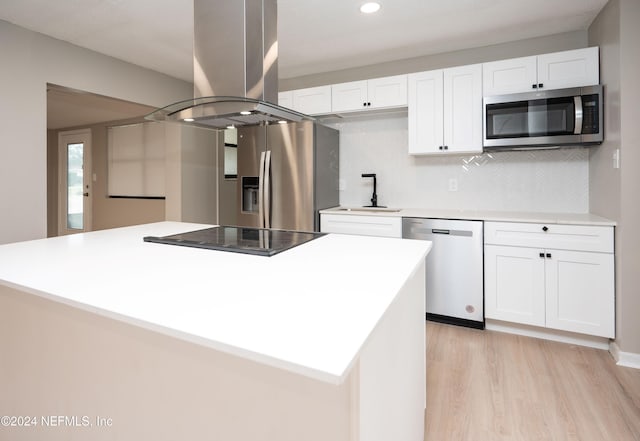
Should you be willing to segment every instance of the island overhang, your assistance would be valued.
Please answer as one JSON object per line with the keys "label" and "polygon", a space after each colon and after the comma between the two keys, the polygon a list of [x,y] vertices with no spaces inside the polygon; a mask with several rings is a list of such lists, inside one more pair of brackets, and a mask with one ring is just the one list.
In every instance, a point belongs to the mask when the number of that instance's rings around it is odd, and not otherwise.
{"label": "island overhang", "polygon": [[[394,359],[384,361],[396,345],[400,359],[412,356],[417,365],[406,369],[424,377],[424,323],[416,325],[423,316],[424,288],[424,258],[430,247],[429,242],[336,235],[328,235],[270,258],[144,243],[144,235],[166,235],[202,228],[207,225],[164,222],[152,224],[0,246],[0,282],[5,311],[24,300],[24,294],[38,308],[54,303],[82,322],[95,315],[105,322],[117,321],[117,329],[137,328],[204,348],[213,349],[226,361],[239,359],[256,369],[264,365],[268,372],[283,371],[292,378],[302,376],[319,388],[329,387],[334,400],[343,404],[358,401],[361,415],[368,412],[369,417],[357,419],[361,431],[372,425],[361,423],[375,413],[377,405],[367,404],[378,393],[381,399],[395,393],[379,385],[372,387],[381,369],[393,370]],[[34,324],[7,320],[15,326],[8,331],[14,335],[30,329]],[[417,383],[413,403],[424,401],[424,378]],[[409,309],[416,321],[406,331],[396,325],[410,319],[403,316]],[[405,343],[395,342],[385,349],[383,333],[396,339],[407,338]],[[397,390],[412,390],[411,384]],[[371,399],[363,400],[363,395],[373,394]],[[402,344],[408,345],[402,356]]]}

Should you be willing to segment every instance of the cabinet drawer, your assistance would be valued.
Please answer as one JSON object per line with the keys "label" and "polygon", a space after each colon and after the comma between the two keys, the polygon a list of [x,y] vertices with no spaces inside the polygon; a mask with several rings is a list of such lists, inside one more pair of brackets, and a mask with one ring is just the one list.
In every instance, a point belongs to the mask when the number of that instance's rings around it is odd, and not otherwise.
{"label": "cabinet drawer", "polygon": [[484,237],[485,244],[515,246],[569,250],[614,253],[613,227],[533,223],[491,222],[485,222]]}
{"label": "cabinet drawer", "polygon": [[398,238],[402,238],[402,217],[350,215],[345,215],[321,214],[321,232],[338,233]]}

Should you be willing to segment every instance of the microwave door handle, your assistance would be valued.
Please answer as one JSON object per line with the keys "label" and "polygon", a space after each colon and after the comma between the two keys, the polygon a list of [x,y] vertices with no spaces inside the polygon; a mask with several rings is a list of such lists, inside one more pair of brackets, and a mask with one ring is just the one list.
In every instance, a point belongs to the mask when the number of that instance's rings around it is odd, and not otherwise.
{"label": "microwave door handle", "polygon": [[582,132],[583,113],[582,100],[582,96],[574,96],[575,117],[574,134],[581,134]]}

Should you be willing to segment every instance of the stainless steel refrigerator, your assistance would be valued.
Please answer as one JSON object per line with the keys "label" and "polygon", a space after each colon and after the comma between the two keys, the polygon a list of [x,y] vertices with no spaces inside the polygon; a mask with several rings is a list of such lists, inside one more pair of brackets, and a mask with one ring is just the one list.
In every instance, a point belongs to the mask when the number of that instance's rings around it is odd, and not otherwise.
{"label": "stainless steel refrigerator", "polygon": [[339,205],[339,131],[311,121],[293,123],[238,127],[237,164],[238,185],[237,224],[243,226],[303,231],[320,231],[319,210]]}

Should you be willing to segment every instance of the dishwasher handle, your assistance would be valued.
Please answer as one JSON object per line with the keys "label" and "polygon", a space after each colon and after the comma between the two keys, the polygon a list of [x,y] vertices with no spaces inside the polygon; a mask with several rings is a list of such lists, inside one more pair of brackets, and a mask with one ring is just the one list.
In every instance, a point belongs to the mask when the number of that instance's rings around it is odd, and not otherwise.
{"label": "dishwasher handle", "polygon": [[445,229],[427,228],[423,228],[411,227],[409,234],[404,235],[405,238],[421,238],[425,235],[435,235],[433,234],[452,236],[456,236],[473,237],[473,231],[467,230],[455,230]]}
{"label": "dishwasher handle", "polygon": [[470,226],[467,222],[462,223],[458,221],[446,222],[439,223],[428,219],[410,218],[403,218],[402,227],[403,231],[402,238],[429,240],[434,240],[437,234],[441,237],[467,237],[472,238],[477,235],[482,241],[482,228],[476,228],[477,221],[468,221],[474,223],[474,226]]}

